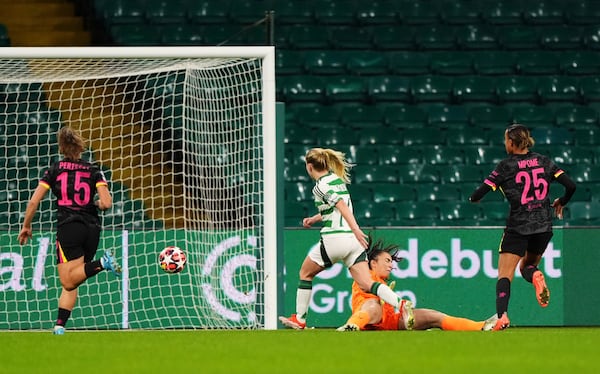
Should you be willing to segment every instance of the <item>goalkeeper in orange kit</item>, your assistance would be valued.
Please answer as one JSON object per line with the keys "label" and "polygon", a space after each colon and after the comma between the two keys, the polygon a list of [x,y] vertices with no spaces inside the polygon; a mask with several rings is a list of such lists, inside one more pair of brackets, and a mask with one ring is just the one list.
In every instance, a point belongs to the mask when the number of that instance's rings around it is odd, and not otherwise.
{"label": "goalkeeper in orange kit", "polygon": [[[496,322],[495,316],[485,321],[474,321],[469,319],[451,316],[435,310],[416,308],[403,308],[404,302],[400,307],[398,313],[391,305],[381,302],[379,296],[362,291],[354,281],[352,288],[352,315],[346,323],[337,330],[340,331],[377,330],[423,330],[431,328],[438,328],[445,330],[479,331],[481,330],[488,331],[492,329]],[[367,250],[369,267],[372,279],[385,284],[389,278],[394,262],[402,259],[395,257],[399,246],[393,245],[385,246],[380,239],[374,244],[370,244]]]}

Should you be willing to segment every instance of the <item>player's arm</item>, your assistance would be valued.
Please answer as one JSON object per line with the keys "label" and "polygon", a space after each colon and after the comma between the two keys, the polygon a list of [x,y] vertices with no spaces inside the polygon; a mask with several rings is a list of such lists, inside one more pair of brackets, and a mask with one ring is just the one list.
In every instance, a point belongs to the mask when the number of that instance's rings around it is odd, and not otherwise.
{"label": "player's arm", "polygon": [[476,203],[480,201],[487,193],[493,190],[492,186],[489,185],[485,183],[484,183],[476,190],[475,190],[469,198],[469,201]]}
{"label": "player's arm", "polygon": [[97,207],[101,210],[106,210],[111,208],[112,206],[112,197],[108,188],[107,185],[103,184],[99,184],[98,186],[97,184],[97,191],[99,198],[96,202]]}
{"label": "player's arm", "polygon": [[309,228],[314,224],[322,221],[322,217],[320,213],[318,213],[310,217],[308,217],[303,219],[303,227],[308,228]]}
{"label": "player's arm", "polygon": [[564,173],[561,173],[555,180],[565,187],[565,192],[563,196],[558,198],[553,201],[552,207],[554,208],[555,214],[558,218],[562,218],[563,214],[563,208],[570,200],[576,190],[576,185],[573,180]]}
{"label": "player's arm", "polygon": [[360,228],[352,212],[348,206],[343,199],[339,199],[335,206],[340,212],[342,216],[346,221],[354,234],[360,243],[362,247],[366,249],[368,246],[367,236]]}
{"label": "player's arm", "polygon": [[44,184],[40,183],[34,192],[27,206],[23,223],[22,228],[18,236],[18,240],[21,245],[26,244],[28,239],[32,237],[32,231],[31,224],[40,203],[48,191],[48,186]]}

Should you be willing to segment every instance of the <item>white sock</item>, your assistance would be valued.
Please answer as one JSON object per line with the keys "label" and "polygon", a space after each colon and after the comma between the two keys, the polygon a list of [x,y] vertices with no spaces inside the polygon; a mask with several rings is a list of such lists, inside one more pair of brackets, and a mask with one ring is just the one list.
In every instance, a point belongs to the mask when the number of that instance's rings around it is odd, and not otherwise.
{"label": "white sock", "polygon": [[401,300],[397,294],[390,288],[386,285],[384,284],[380,284],[380,285],[377,289],[377,296],[378,296],[387,303],[397,308],[399,307]]}
{"label": "white sock", "polygon": [[296,313],[298,321],[304,322],[307,314],[312,293],[312,289],[305,289],[297,288],[296,307]]}

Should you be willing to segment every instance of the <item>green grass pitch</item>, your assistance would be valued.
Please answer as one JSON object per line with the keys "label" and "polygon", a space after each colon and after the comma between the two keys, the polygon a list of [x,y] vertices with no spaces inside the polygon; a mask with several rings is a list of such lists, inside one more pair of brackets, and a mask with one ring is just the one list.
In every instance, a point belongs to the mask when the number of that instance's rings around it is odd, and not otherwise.
{"label": "green grass pitch", "polygon": [[599,373],[600,328],[517,328],[499,332],[446,332],[438,330],[406,332],[338,332],[331,329],[259,331],[127,331],[85,332],[69,331],[63,336],[54,336],[49,332],[0,332],[1,359],[0,373],[228,373],[460,373]]}

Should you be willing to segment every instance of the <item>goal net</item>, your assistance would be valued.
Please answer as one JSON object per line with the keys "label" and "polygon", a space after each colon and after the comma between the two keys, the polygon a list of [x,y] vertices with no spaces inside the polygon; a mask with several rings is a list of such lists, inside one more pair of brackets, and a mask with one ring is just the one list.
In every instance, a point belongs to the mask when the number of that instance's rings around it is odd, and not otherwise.
{"label": "goal net", "polygon": [[[121,279],[103,271],[80,286],[78,301],[66,328],[75,329],[143,329],[276,328],[276,280],[274,68],[272,47],[121,47],[115,48],[3,48],[0,52],[0,136],[4,145],[0,152],[0,299],[0,329],[49,329],[54,325],[61,288],[56,269],[55,240],[56,223],[55,198],[50,192],[39,207],[33,223],[34,239],[21,248],[17,239],[28,200],[45,170],[60,157],[56,137],[59,127],[68,126],[79,131],[88,144],[84,157],[102,167],[113,197],[113,208],[102,213],[103,231],[96,259],[110,248],[124,268]],[[167,274],[158,266],[158,252],[171,244],[185,250],[189,262],[181,273]]]}

